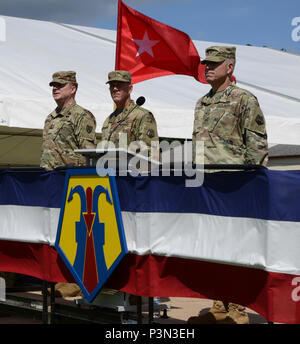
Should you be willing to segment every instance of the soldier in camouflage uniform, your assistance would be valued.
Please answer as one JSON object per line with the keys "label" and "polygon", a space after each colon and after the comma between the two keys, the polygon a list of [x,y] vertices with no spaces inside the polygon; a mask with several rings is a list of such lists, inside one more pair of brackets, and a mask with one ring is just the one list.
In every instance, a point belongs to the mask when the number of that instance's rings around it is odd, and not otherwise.
{"label": "soldier in camouflage uniform", "polygon": [[[193,143],[194,163],[201,162],[200,157],[197,153],[196,142],[204,141],[204,164],[260,164],[266,166],[268,159],[268,147],[265,120],[256,97],[248,91],[238,87],[231,81],[235,63],[235,47],[213,46],[206,49],[206,58],[202,62],[205,66],[206,80],[213,88],[196,103],[193,133]],[[188,323],[248,323],[248,316],[244,307],[236,304],[219,301],[214,301],[213,306],[208,313],[201,316],[188,318]]]}
{"label": "soldier in camouflage uniform", "polygon": [[140,144],[137,148],[134,144],[135,152],[143,152],[143,148],[147,148],[147,152],[142,153],[153,159],[158,160],[159,158],[159,142],[157,128],[155,119],[152,113],[146,109],[136,105],[130,97],[133,87],[131,84],[131,74],[126,71],[113,71],[108,74],[108,80],[111,96],[116,106],[115,110],[104,122],[102,129],[102,141],[109,141],[114,144],[115,148],[119,148],[120,133],[121,134],[125,135],[128,146],[134,142],[140,141],[144,143],[143,147]]}
{"label": "soldier in camouflage uniform", "polygon": [[[96,148],[96,121],[92,113],[76,104],[75,97],[78,85],[76,79],[76,73],[72,71],[61,71],[53,74],[53,79],[49,84],[52,88],[53,97],[58,107],[46,117],[43,133],[43,140],[41,161],[40,166],[47,170],[51,170],[61,166],[69,166],[84,165],[85,161],[84,157],[78,153],[74,153],[75,149]],[[81,291],[78,285],[74,283],[57,283],[55,286],[55,292],[56,296],[74,296],[81,295]]]}
{"label": "soldier in camouflage uniform", "polygon": [[[145,143],[143,146],[134,144],[134,150],[138,153],[144,150],[143,154],[152,159],[159,161],[159,141],[156,123],[154,116],[150,111],[135,104],[131,97],[130,97],[133,87],[131,83],[131,75],[128,71],[117,70],[109,73],[107,82],[109,85],[110,93],[116,107],[114,112],[105,119],[102,129],[102,144],[106,144],[107,141],[113,143],[115,148],[119,148],[120,139],[120,135],[125,135],[128,146],[138,141]],[[129,295],[129,304],[137,304],[137,299],[135,295]],[[147,149],[147,152],[143,149]]]}
{"label": "soldier in camouflage uniform", "polygon": [[[214,87],[203,97],[196,103],[193,134],[193,142],[194,154],[196,141],[204,141],[204,163],[209,164],[258,164],[267,165],[268,157],[268,150],[266,129],[264,116],[260,108],[257,98],[248,91],[240,88],[230,81],[229,77],[218,78],[215,82],[216,74],[214,68],[222,68],[226,71],[228,67],[233,70],[234,62],[230,63],[230,67],[228,65],[228,61],[235,61],[235,47],[211,47],[206,50],[207,57],[202,63],[207,62],[206,67],[206,75],[208,83],[218,85],[221,81],[221,89],[214,89]],[[198,160],[196,153],[194,157],[196,164]]]}
{"label": "soldier in camouflage uniform", "polygon": [[85,158],[80,154],[74,152],[75,149],[96,148],[96,134],[95,136],[96,122],[92,113],[76,104],[75,99],[75,95],[77,90],[76,73],[72,71],[62,71],[53,74],[53,79],[49,85],[53,87],[53,97],[57,104],[57,108],[46,117],[43,133],[43,141],[41,161],[41,166],[48,170],[54,169],[59,166],[64,166],[85,165]]}

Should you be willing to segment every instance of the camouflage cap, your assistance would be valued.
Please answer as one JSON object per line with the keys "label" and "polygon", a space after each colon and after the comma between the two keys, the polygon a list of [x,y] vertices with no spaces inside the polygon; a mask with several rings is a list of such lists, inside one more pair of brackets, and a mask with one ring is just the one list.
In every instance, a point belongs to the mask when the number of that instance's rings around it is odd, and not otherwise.
{"label": "camouflage cap", "polygon": [[206,58],[200,63],[204,64],[209,61],[210,62],[221,62],[228,58],[235,59],[235,57],[236,47],[232,46],[212,46],[206,49]]}
{"label": "camouflage cap", "polygon": [[119,70],[115,70],[117,71],[113,71],[108,74],[108,81],[105,83],[108,83],[114,81],[118,81],[131,83],[131,73],[130,73],[127,71]]}
{"label": "camouflage cap", "polygon": [[60,71],[58,72],[57,72],[52,75],[52,79],[54,79],[48,84],[51,86],[55,83],[65,84],[69,82],[76,83],[77,83],[76,78],[76,72],[72,71]]}

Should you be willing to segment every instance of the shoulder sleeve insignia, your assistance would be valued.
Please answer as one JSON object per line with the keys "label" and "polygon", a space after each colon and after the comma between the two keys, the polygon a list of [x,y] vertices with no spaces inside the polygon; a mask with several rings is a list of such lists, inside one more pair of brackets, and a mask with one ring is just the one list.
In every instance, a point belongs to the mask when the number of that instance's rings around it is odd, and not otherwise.
{"label": "shoulder sleeve insignia", "polygon": [[153,129],[149,129],[147,132],[147,136],[150,138],[153,138],[154,136],[154,130]]}
{"label": "shoulder sleeve insignia", "polygon": [[91,134],[89,133],[91,133],[93,128],[91,127],[93,126],[87,125],[86,128],[87,133]]}
{"label": "shoulder sleeve insignia", "polygon": [[257,115],[255,119],[255,122],[259,125],[263,125],[264,124],[264,120],[262,116],[261,115]]}

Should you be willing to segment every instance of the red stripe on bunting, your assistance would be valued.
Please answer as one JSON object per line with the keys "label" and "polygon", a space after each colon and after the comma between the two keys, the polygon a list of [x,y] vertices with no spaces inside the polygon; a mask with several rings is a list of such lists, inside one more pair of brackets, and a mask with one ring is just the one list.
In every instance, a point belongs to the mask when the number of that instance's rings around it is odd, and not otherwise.
{"label": "red stripe on bunting", "polygon": [[[149,296],[194,297],[216,299],[242,304],[254,310],[270,321],[282,323],[300,323],[300,276],[281,273],[269,272],[260,269],[207,262],[190,260],[179,258],[148,255],[140,256],[128,254],[122,261],[113,273],[105,287],[113,288],[136,295]],[[50,245],[7,241],[0,241],[0,271],[7,271],[25,274],[49,281],[56,282],[73,282],[74,280],[55,249]]]}

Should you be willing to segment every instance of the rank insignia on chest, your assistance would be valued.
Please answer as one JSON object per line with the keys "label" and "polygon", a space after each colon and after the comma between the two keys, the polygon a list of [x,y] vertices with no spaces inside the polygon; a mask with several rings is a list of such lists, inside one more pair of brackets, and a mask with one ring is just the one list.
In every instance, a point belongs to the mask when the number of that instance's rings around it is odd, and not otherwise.
{"label": "rank insignia on chest", "polygon": [[127,247],[122,220],[116,184],[114,176],[101,176],[97,175],[95,170],[91,169],[77,169],[67,171],[66,175],[62,206],[60,211],[60,215],[55,247],[88,301],[91,302],[99,292],[111,274],[123,258],[127,252]]}

